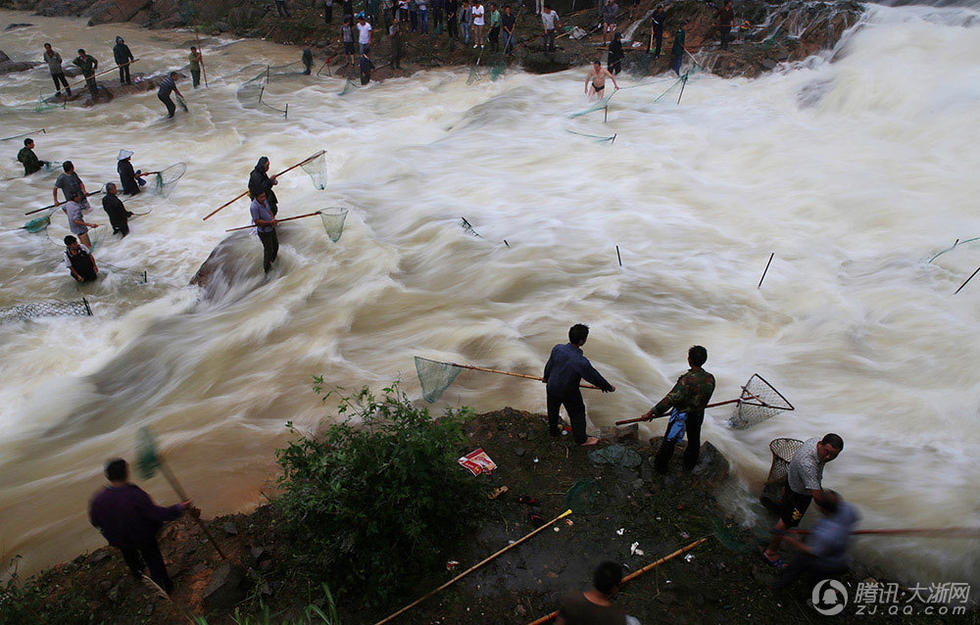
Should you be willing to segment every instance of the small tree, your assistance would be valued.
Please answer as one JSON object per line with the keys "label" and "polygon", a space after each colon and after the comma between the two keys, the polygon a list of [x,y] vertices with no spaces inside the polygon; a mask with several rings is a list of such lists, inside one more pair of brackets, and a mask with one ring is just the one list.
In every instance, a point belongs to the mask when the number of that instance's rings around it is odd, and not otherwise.
{"label": "small tree", "polygon": [[[329,426],[321,436],[302,436],[275,453],[283,472],[279,480],[281,493],[276,502],[295,541],[297,565],[328,581],[342,593],[354,589],[369,602],[384,601],[397,591],[412,586],[420,571],[441,563],[447,539],[461,536],[475,521],[487,501],[483,484],[457,465],[458,451],[465,438],[461,425],[474,415],[469,408],[447,409],[443,417],[434,420],[425,408],[416,408],[394,384],[377,397],[366,387],[355,395],[342,397],[337,411],[345,420]],[[326,400],[331,393],[322,393],[322,378],[315,378],[314,390]]]}

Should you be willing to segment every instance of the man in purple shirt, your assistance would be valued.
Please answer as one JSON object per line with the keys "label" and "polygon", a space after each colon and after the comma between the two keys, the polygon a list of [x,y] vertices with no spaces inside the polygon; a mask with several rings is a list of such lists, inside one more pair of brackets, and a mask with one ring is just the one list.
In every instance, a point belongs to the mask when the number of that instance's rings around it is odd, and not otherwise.
{"label": "man in purple shirt", "polygon": [[257,233],[263,245],[263,269],[267,274],[277,257],[279,246],[275,227],[278,223],[266,200],[266,191],[260,191],[254,195],[250,208],[250,212],[253,222],[256,226]]}
{"label": "man in purple shirt", "polygon": [[589,328],[582,324],[576,324],[568,331],[569,343],[555,345],[543,372],[543,380],[546,384],[549,431],[552,436],[559,436],[559,408],[564,405],[572,426],[574,440],[578,445],[589,446],[597,444],[598,439],[586,435],[586,411],[579,387],[580,382],[583,378],[605,392],[615,392],[615,387],[603,378],[584,355],[581,348],[588,338]]}
{"label": "man in purple shirt", "polygon": [[190,500],[168,507],[156,506],[147,493],[128,481],[129,475],[128,465],[124,459],[113,459],[106,464],[105,474],[110,484],[94,496],[90,504],[89,515],[92,525],[98,528],[110,545],[119,549],[135,578],[140,581],[144,568],[148,567],[151,579],[170,595],[174,586],[167,573],[156,537],[164,522],[176,520],[192,505]]}

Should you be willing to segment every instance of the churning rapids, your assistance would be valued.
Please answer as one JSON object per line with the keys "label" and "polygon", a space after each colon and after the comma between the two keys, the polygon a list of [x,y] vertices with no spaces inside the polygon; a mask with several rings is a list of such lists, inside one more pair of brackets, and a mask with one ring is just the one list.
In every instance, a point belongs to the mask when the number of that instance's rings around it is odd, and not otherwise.
{"label": "churning rapids", "polygon": [[[412,355],[539,373],[550,349],[575,321],[592,325],[586,353],[619,390],[586,397],[596,426],[644,413],[683,370],[688,345],[707,345],[718,400],[733,398],[754,371],[766,376],[798,409],[742,432],[727,428],[728,408],[709,411],[703,436],[732,459],[743,487],[729,502],[749,517],[769,464],[769,439],[841,433],[847,446],[824,480],[860,505],[866,527],[979,526],[980,278],[954,297],[953,291],[980,263],[976,242],[926,262],[955,240],[980,236],[980,126],[980,15],[975,7],[873,7],[835,51],[754,80],[699,77],[688,82],[681,105],[653,102],[674,80],[664,75],[614,97],[605,126],[600,112],[572,119],[567,114],[587,108],[581,92],[586,69],[541,77],[510,71],[499,80],[467,85],[468,70],[428,71],[340,95],[344,79],[297,77],[271,85],[265,99],[289,105],[289,119],[241,106],[235,94],[249,64],[296,62],[300,50],[258,41],[214,42],[205,48],[210,90],[181,85],[191,110],[169,123],[153,91],[90,108],[21,112],[51,87],[46,67],[0,77],[2,137],[44,127],[35,138],[40,159],[72,160],[90,189],[115,178],[115,154],[126,147],[144,171],[184,160],[189,169],[172,194],[135,200],[153,212],[135,221],[126,240],[104,239],[94,252],[100,263],[147,272],[149,284],[113,277],[80,290],[60,265],[61,253],[42,233],[6,232],[0,236],[0,308],[33,301],[89,299],[95,316],[49,318],[0,324],[0,554],[23,554],[20,571],[37,569],[103,543],[86,518],[86,501],[102,482],[101,463],[113,454],[133,457],[137,429],[152,425],[178,474],[208,515],[248,508],[264,499],[287,419],[310,429],[326,411],[311,390],[311,375],[322,374],[329,386],[380,386],[398,378],[409,395],[419,396]],[[187,282],[231,227],[249,223],[244,199],[205,223],[200,217],[241,191],[258,156],[269,155],[275,171],[326,148],[330,183],[318,192],[300,169],[284,176],[278,190],[281,217],[340,205],[352,209],[342,240],[331,244],[317,220],[282,225],[279,267],[264,281],[258,239],[242,237],[232,279],[204,296]],[[120,33],[141,60],[136,71],[157,72],[185,65],[190,35],[3,12],[0,20],[36,25],[3,33],[3,49],[15,60],[39,60],[45,40],[66,56],[83,46],[109,66],[111,39]],[[896,576],[930,582],[980,580],[978,542],[865,538],[858,543],[863,558],[885,564]],[[506,405],[544,411],[541,384],[465,371],[440,401],[489,411]],[[24,211],[50,203],[53,174],[0,182],[0,225],[5,231],[25,223]],[[0,176],[17,176],[16,140],[1,143]],[[162,479],[146,484],[159,499],[173,499]],[[761,289],[755,288],[771,250],[776,256]],[[611,145],[569,132],[619,136]],[[65,217],[53,216],[52,238],[65,232]],[[90,220],[107,223],[97,196]],[[478,239],[459,227],[462,216],[483,236]]]}

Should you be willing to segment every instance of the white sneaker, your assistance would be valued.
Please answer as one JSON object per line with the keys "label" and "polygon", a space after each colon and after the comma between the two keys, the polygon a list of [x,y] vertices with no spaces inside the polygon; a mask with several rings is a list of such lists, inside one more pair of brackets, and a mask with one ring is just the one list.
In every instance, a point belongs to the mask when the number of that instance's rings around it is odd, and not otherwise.
{"label": "white sneaker", "polygon": [[476,49],[478,47],[477,44],[474,44],[473,47],[473,49]]}

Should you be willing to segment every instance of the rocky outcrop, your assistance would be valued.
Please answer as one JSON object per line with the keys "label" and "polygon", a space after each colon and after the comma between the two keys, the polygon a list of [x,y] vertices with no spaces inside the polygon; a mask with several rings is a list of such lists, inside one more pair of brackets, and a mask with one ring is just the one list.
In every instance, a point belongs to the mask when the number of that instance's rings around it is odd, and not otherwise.
{"label": "rocky outcrop", "polygon": [[0,51],[0,74],[4,74],[28,70],[40,64],[40,62],[22,62],[12,61],[4,52]]}

